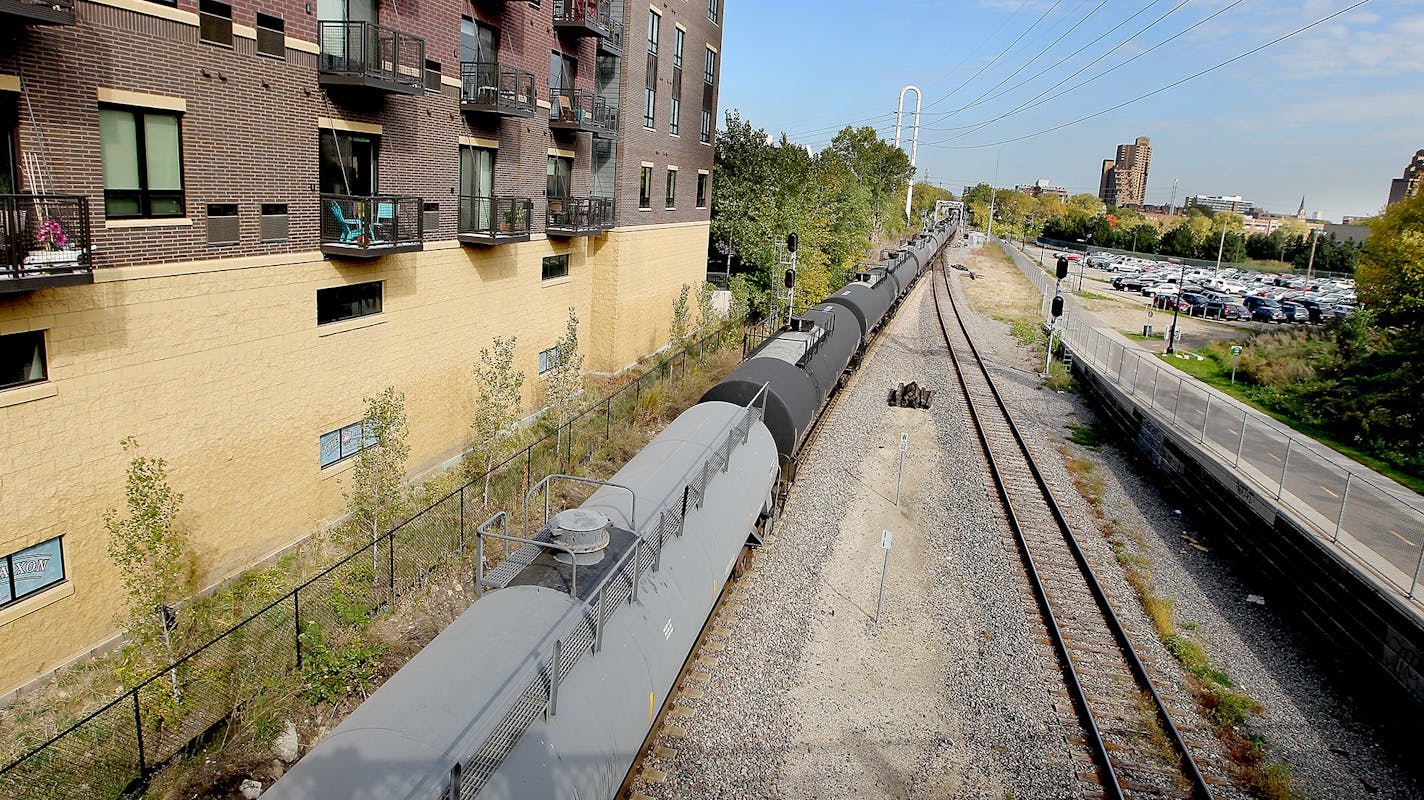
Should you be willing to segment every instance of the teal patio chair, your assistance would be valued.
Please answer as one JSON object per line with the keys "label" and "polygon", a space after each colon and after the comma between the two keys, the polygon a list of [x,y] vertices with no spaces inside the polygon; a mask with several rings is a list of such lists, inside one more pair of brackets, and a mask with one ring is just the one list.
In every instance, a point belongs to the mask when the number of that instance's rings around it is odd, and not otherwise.
{"label": "teal patio chair", "polygon": [[359,219],[350,219],[346,218],[338,201],[331,200],[331,209],[335,218],[342,227],[340,238],[340,243],[353,243],[365,233],[365,223]]}

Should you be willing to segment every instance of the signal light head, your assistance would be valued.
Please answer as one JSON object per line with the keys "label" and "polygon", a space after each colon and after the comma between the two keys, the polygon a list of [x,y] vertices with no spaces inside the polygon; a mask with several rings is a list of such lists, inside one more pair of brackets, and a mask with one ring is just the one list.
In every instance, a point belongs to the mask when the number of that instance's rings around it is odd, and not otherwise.
{"label": "signal light head", "polygon": [[789,233],[786,239],[786,246],[789,253],[796,253],[799,241],[799,236],[795,233]]}
{"label": "signal light head", "polygon": [[786,269],[784,277],[784,284],[787,289],[794,288],[795,280],[795,269]]}

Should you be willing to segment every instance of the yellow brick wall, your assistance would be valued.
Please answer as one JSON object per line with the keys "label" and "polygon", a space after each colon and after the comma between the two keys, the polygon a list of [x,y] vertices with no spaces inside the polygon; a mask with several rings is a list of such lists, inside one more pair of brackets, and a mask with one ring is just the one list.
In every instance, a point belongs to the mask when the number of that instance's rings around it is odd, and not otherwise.
{"label": "yellow brick wall", "polygon": [[[0,694],[13,689],[112,638],[122,590],[105,554],[104,509],[121,504],[125,459],[119,440],[136,436],[147,455],[168,459],[172,486],[186,496],[182,516],[199,567],[198,586],[209,585],[291,544],[341,514],[349,460],[323,470],[318,463],[318,436],[361,418],[364,397],[392,384],[406,394],[412,474],[438,464],[468,448],[473,406],[472,366],[494,335],[517,335],[529,408],[542,393],[537,356],[562,334],[570,305],[581,318],[586,369],[613,370],[665,345],[672,304],[681,283],[702,280],[708,227],[616,231],[599,238],[536,241],[484,249],[428,242],[425,251],[360,263],[327,261],[317,253],[196,265],[169,265],[101,272],[97,284],[0,298],[0,333],[47,329],[49,384],[0,392],[0,554],[63,534],[68,585],[0,610],[0,637],[13,644],[0,649]],[[385,280],[383,314],[317,328],[316,289],[369,280]],[[542,282],[542,256],[570,252],[570,276]]]}

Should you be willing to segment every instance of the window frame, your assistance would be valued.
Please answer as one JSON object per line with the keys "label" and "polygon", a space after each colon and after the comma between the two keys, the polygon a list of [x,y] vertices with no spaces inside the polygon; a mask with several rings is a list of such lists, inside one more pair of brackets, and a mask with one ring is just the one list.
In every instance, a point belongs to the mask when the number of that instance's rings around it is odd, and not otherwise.
{"label": "window frame", "polygon": [[[50,380],[48,369],[48,353],[47,328],[38,330],[18,331],[13,333],[0,335],[0,342],[8,339],[12,341],[3,349],[13,352],[21,352],[15,348],[14,340],[23,337],[37,337],[39,346],[38,348],[41,377],[26,379],[14,383],[0,384],[0,393],[12,389],[44,383]],[[20,345],[28,351],[28,346]],[[31,370],[33,364],[31,359]]]}
{"label": "window frame", "polygon": [[651,130],[655,129],[655,118],[656,90],[651,87],[645,87],[645,101],[643,125],[645,129]]}
{"label": "window frame", "polygon": [[662,13],[650,8],[648,22],[648,35],[647,40],[648,54],[657,55],[659,51],[660,41],[660,32],[662,17]]}
{"label": "window frame", "polygon": [[[104,213],[106,219],[175,219],[187,217],[186,198],[186,181],[183,152],[183,112],[132,106],[101,104],[98,109],[101,115],[104,111],[129,114],[135,121],[135,155],[140,187],[136,189],[108,189],[106,177],[102,176],[103,142],[102,127],[100,133],[101,157],[101,178],[104,182]],[[180,188],[176,190],[154,190],[149,188],[146,120],[147,116],[160,116],[173,117],[177,123],[177,150],[178,172]],[[109,201],[112,195],[117,198],[137,198],[139,207],[137,214],[111,214],[109,208]],[[155,191],[166,196],[175,194],[179,210],[171,214],[153,214],[153,204]]]}
{"label": "window frame", "polygon": [[[65,561],[63,540],[64,536],[60,535],[27,546],[1,556],[0,560],[6,573],[4,580],[10,597],[0,601],[0,610],[25,601],[46,591],[70,581]],[[47,583],[29,590],[18,595],[15,575],[14,560],[16,555],[51,543],[56,543],[58,548],[59,576]]]}
{"label": "window frame", "polygon": [[427,92],[441,92],[443,88],[441,66],[441,62],[427,58],[426,57],[422,76],[425,88]]}
{"label": "window frame", "polygon": [[[358,319],[385,314],[384,293],[384,280],[376,280],[330,286],[317,289],[316,306],[317,327],[319,328]],[[322,293],[331,293],[344,291],[350,291],[355,294],[354,290],[359,287],[372,286],[376,286],[375,306],[373,310],[323,320],[322,307]],[[344,304],[352,301],[343,297],[338,302]],[[358,301],[364,302],[363,298],[357,297]]]}
{"label": "window frame", "polygon": [[707,192],[710,175],[705,172],[699,172],[697,182],[697,186],[695,202],[695,208],[702,209],[707,208]]}
{"label": "window frame", "polygon": [[[364,450],[376,445],[378,441],[374,435],[366,435],[364,429],[364,419],[337,428],[319,435],[319,467],[324,470],[355,457]],[[337,457],[330,461],[323,460],[322,443],[328,436],[335,436],[337,443]],[[359,445],[350,452],[346,452],[346,432],[354,429],[359,439]]]}
{"label": "window frame", "polygon": [[555,346],[539,352],[538,374],[541,376],[554,369],[558,366],[558,347]]}
{"label": "window frame", "polygon": [[703,108],[701,118],[700,142],[704,144],[711,144],[711,112]]}
{"label": "window frame", "polygon": [[708,11],[708,20],[714,24],[720,24],[719,20],[720,18],[719,8],[720,0],[709,0]]}
{"label": "window frame", "polygon": [[553,280],[569,276],[569,267],[570,257],[568,253],[542,257],[541,266],[541,281]]}
{"label": "window frame", "polygon": [[670,166],[666,168],[665,187],[665,210],[675,210],[676,206],[676,193],[677,177],[679,171],[677,167]]}
{"label": "window frame", "polygon": [[[254,20],[257,33],[256,42],[256,52],[260,55],[284,60],[286,56],[285,33],[285,22],[284,18],[273,15],[257,12]],[[264,31],[277,34],[279,38],[276,43],[278,47],[278,51],[264,50],[262,47]],[[276,23],[275,27],[270,24],[264,24],[264,21]]]}
{"label": "window frame", "polygon": [[704,67],[704,82],[709,85],[715,85],[715,77],[717,54],[709,45],[705,50],[706,54],[706,59]]}
{"label": "window frame", "polygon": [[639,195],[639,210],[651,210],[651,196],[652,166],[642,165],[640,172]]}
{"label": "window frame", "polygon": [[[199,0],[198,5],[199,27],[199,42],[230,48],[234,47],[234,18],[231,4],[217,0]],[[209,38],[205,34],[209,32],[215,22],[218,30],[221,34],[225,26],[225,38]],[[220,8],[226,8],[226,15],[220,14]]]}
{"label": "window frame", "polygon": [[673,61],[673,66],[679,69],[683,67],[683,61],[685,41],[685,31],[678,26],[675,30]]}
{"label": "window frame", "polygon": [[673,136],[680,136],[680,111],[681,101],[679,96],[673,94],[670,104],[669,129],[669,134]]}

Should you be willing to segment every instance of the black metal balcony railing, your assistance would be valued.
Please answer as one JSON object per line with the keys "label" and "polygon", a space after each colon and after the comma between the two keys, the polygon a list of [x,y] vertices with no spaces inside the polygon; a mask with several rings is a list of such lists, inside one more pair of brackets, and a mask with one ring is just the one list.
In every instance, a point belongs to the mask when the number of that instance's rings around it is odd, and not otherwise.
{"label": "black metal balcony railing", "polygon": [[591,36],[606,37],[610,35],[612,22],[611,15],[612,11],[611,3],[597,0],[555,0],[553,7],[553,22],[556,30],[582,36]]}
{"label": "black metal balcony railing", "polygon": [[462,195],[460,199],[457,235],[461,242],[472,244],[500,244],[529,241],[533,202],[530,198],[501,197],[487,197]]}
{"label": "black metal balcony railing", "polygon": [[461,106],[463,111],[491,113],[506,116],[527,118],[532,116],[537,105],[537,93],[535,76],[529,72],[491,62],[461,62]]}
{"label": "black metal balcony railing", "polygon": [[422,94],[424,90],[425,45],[423,38],[404,33],[382,25],[361,21],[319,21],[320,58],[320,82],[326,85],[357,86],[404,94]]}
{"label": "black metal balcony railing", "polygon": [[321,208],[321,250],[328,255],[362,258],[372,258],[390,254],[417,251],[423,249],[423,198],[400,196],[361,196],[322,194],[320,198]]}
{"label": "black metal balcony railing", "polygon": [[616,55],[622,55],[624,46],[624,23],[610,20],[608,36],[599,38],[598,45],[600,52]]}
{"label": "black metal balcony railing", "polygon": [[0,22],[8,18],[24,23],[73,25],[76,21],[74,0],[0,0]]}
{"label": "black metal balcony railing", "polygon": [[27,291],[41,288],[93,283],[93,272],[88,199],[82,196],[10,194],[0,196],[0,294]]}
{"label": "black metal balcony railing", "polygon": [[593,197],[589,198],[549,198],[546,222],[546,234],[554,236],[580,236],[597,235],[612,228],[614,207],[612,198]]}
{"label": "black metal balcony railing", "polygon": [[616,138],[618,127],[618,107],[590,91],[579,89],[551,89],[550,96],[551,109],[550,127],[555,129],[591,132],[603,138]]}

